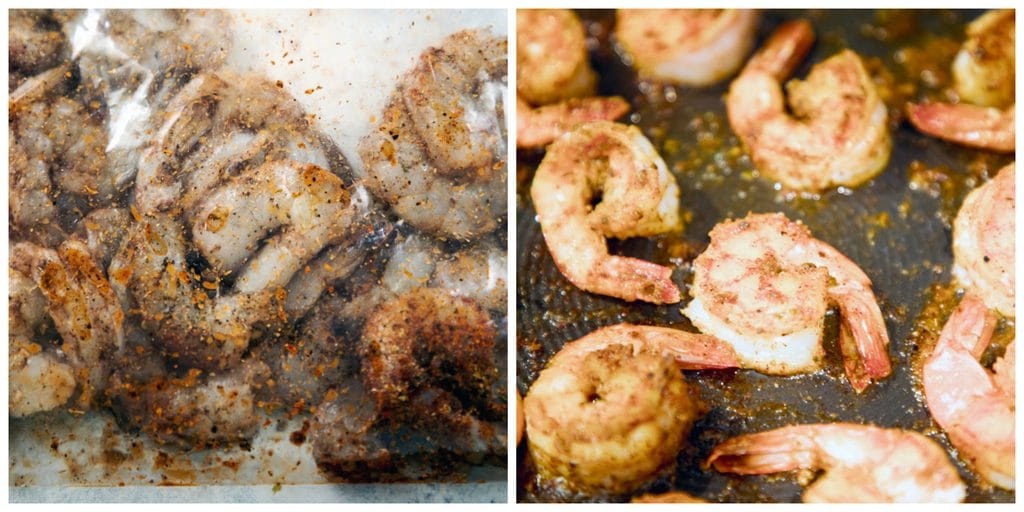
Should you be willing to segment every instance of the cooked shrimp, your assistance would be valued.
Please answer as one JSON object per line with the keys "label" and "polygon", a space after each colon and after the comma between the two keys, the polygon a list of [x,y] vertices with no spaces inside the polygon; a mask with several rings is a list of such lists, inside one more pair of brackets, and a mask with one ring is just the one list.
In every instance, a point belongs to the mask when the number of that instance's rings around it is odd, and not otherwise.
{"label": "cooked shrimp", "polygon": [[82,392],[77,404],[81,408],[88,408],[99,393],[105,389],[108,369],[103,362],[104,355],[114,352],[123,345],[124,338],[122,306],[102,270],[92,259],[85,244],[76,240],[67,240],[56,250],[40,247],[28,242],[15,244],[11,249],[11,267],[33,281],[46,299],[46,309],[63,341],[62,349],[80,377]]}
{"label": "cooked shrimp", "polygon": [[1015,163],[1002,168],[993,179],[970,193],[965,199],[954,222],[953,231],[954,277],[971,292],[981,297],[987,305],[1006,317],[1015,318],[1015,271],[1014,267],[1015,199]]}
{"label": "cooked shrimp", "polygon": [[845,50],[816,65],[804,81],[794,80],[787,83],[789,114],[781,83],[799,64],[813,43],[813,30],[808,22],[802,20],[784,23],[751,59],[730,87],[726,103],[730,123],[750,154],[757,169],[767,177],[793,189],[819,191],[834,185],[856,186],[876,175],[886,166],[891,150],[891,140],[887,125],[887,110],[860,57],[850,50]]}
{"label": "cooked shrimp", "polygon": [[578,17],[571,11],[564,9],[520,9],[516,11],[517,59],[517,94],[531,105],[546,105],[573,98],[592,96],[596,89],[596,75],[590,65],[584,28]]}
{"label": "cooked shrimp", "polygon": [[[249,293],[220,290],[220,283],[203,281],[189,265],[184,226],[172,216],[161,214],[152,216],[140,216],[127,235],[109,269],[112,284],[124,302],[131,305],[132,311],[139,316],[143,329],[154,337],[156,347],[170,357],[190,367],[212,370],[233,367],[240,359],[251,339],[261,326],[280,316],[277,290],[262,289]],[[218,291],[212,298],[205,290]]]}
{"label": "cooked shrimp", "polygon": [[520,98],[517,98],[517,129],[516,144],[518,148],[542,148],[579,125],[589,122],[602,120],[613,121],[629,112],[630,104],[620,97],[586,97],[584,98],[573,98],[554,104],[533,108]]}
{"label": "cooked shrimp", "polygon": [[565,485],[582,492],[605,492],[622,494],[634,491],[660,472],[671,468],[682,444],[700,409],[690,393],[679,368],[733,368],[738,362],[729,347],[712,337],[665,328],[621,324],[601,329],[566,345],[552,358],[528,391],[524,403],[528,447],[542,478],[564,479]]}
{"label": "cooked shrimp", "polygon": [[630,502],[634,503],[707,503],[707,501],[691,495],[687,493],[679,491],[675,491],[661,494],[647,494],[633,498]]}
{"label": "cooked shrimp", "polygon": [[828,244],[814,238],[805,226],[791,221],[781,214],[749,214],[746,218],[718,224],[710,233],[711,244],[693,263],[695,274],[691,301],[683,312],[701,331],[715,336],[732,345],[744,367],[771,374],[787,375],[814,371],[821,367],[824,355],[822,340],[825,313],[830,305],[838,306],[841,318],[840,341],[847,378],[856,391],[863,391],[871,381],[887,376],[891,369],[887,351],[888,339],[885,323],[871,288],[871,281],[858,266]]}
{"label": "cooked shrimp", "polygon": [[[531,194],[546,243],[555,263],[568,280],[580,289],[629,301],[642,300],[659,304],[676,303],[681,299],[680,291],[672,281],[670,268],[634,258],[609,255],[604,237],[624,238],[678,231],[683,229],[679,209],[679,188],[660,156],[637,128],[609,122],[601,121],[583,125],[563,136],[550,146],[534,177]],[[601,201],[591,209],[591,201],[599,195]]]}
{"label": "cooked shrimp", "polygon": [[715,447],[706,463],[720,471],[744,474],[763,474],[795,470],[822,470],[822,474],[808,486],[803,495],[803,502],[896,502],[913,503],[936,502],[961,502],[967,493],[956,469],[941,446],[922,434],[912,431],[854,424],[835,423],[791,426],[733,438]]}
{"label": "cooked shrimp", "polygon": [[362,360],[363,379],[369,392],[375,397],[378,409],[403,418],[412,426],[435,434],[439,443],[459,456],[475,457],[504,454],[506,449],[504,406],[497,404],[492,393],[498,374],[495,352],[496,329],[488,314],[472,300],[453,296],[441,289],[417,288],[379,306],[366,321],[359,350]]}
{"label": "cooked shrimp", "polygon": [[758,11],[739,9],[618,9],[616,17],[615,35],[642,77],[655,80],[694,86],[711,85],[727,77],[740,68],[753,46],[760,17]]}
{"label": "cooked shrimp", "polygon": [[74,368],[54,352],[45,350],[43,346],[36,342],[38,327],[45,321],[47,301],[31,278],[13,269],[9,270],[9,414],[14,417],[24,417],[39,412],[56,409],[66,403],[73,395],[77,387]]}
{"label": "cooked shrimp", "polygon": [[523,402],[521,396],[517,388],[516,393],[516,442],[517,446],[521,442],[523,433],[525,426],[525,417],[523,411]]}
{"label": "cooked shrimp", "polygon": [[966,31],[967,38],[963,44],[952,65],[954,88],[961,99],[971,104],[988,107],[1004,108],[1014,103],[1015,79],[1015,12],[1011,9],[989,11],[969,24]]}
{"label": "cooked shrimp", "polygon": [[1003,110],[966,104],[935,103],[912,104],[907,107],[908,119],[917,129],[926,134],[962,145],[1002,152],[1015,152],[1015,106]]}
{"label": "cooked shrimp", "polygon": [[422,53],[415,68],[405,75],[385,108],[379,125],[360,141],[358,150],[365,166],[366,185],[373,193],[390,205],[396,214],[418,228],[443,238],[471,239],[494,230],[507,211],[506,188],[506,129],[504,115],[506,81],[505,56],[506,42],[480,31],[462,31],[447,37],[441,44]]}
{"label": "cooked shrimp", "polygon": [[994,365],[995,374],[990,374],[979,364],[978,359],[989,343],[996,324],[996,317],[977,296],[967,294],[950,317],[942,331],[934,351],[925,364],[922,374],[926,402],[935,420],[948,434],[951,442],[984,479],[1000,487],[1013,490],[1015,486],[1015,413],[1013,394],[1004,393],[1007,388],[1011,390],[1015,363],[1012,341],[1003,358]]}

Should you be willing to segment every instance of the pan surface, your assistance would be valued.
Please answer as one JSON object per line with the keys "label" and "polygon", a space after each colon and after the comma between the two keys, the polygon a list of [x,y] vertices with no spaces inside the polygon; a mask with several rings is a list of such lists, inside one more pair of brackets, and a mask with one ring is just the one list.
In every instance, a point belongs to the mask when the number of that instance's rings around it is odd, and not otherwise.
{"label": "pan surface", "polygon": [[[968,487],[967,502],[1014,502],[1016,494],[987,486],[964,464],[924,406],[918,365],[956,300],[951,285],[951,223],[965,195],[1011,161],[1013,157],[958,147],[919,134],[902,117],[905,102],[944,98],[950,86],[949,66],[963,38],[965,25],[981,11],[822,11],[765,11],[759,26],[759,44],[783,21],[798,18],[811,20],[818,37],[812,52],[794,76],[804,77],[812,65],[847,47],[863,56],[888,106],[894,148],[887,168],[872,180],[854,189],[831,189],[817,196],[790,194],[758,175],[729,126],[723,99],[729,80],[708,88],[674,88],[641,82],[615,49],[613,11],[581,11],[602,95],[621,95],[631,102],[633,112],[622,121],[638,125],[658,150],[678,180],[686,223],[682,234],[609,242],[611,253],[635,256],[674,267],[673,279],[685,293],[681,304],[662,306],[626,302],[581,291],[569,283],[555,267],[548,252],[529,197],[530,181],[543,153],[519,153],[517,175],[517,386],[524,396],[548,360],[566,343],[605,325],[628,322],[697,331],[679,311],[687,305],[692,261],[707,246],[709,229],[721,221],[755,212],[782,212],[805,223],[816,237],[828,242],[858,264],[872,280],[889,332],[893,374],[857,395],[844,378],[837,342],[838,325],[834,314],[826,322],[826,366],[818,373],[791,377],[766,376],[750,370],[686,372],[686,380],[697,387],[709,411],[698,421],[680,455],[675,473],[652,483],[644,492],[684,491],[714,502],[799,502],[803,490],[792,473],[742,477],[700,468],[713,446],[731,437],[794,424],[842,421],[912,429],[926,434],[946,448]],[[518,501],[621,501],[629,496],[565,495],[538,480],[523,444],[518,450]],[[999,339],[1013,339],[1013,323],[1002,322]]]}

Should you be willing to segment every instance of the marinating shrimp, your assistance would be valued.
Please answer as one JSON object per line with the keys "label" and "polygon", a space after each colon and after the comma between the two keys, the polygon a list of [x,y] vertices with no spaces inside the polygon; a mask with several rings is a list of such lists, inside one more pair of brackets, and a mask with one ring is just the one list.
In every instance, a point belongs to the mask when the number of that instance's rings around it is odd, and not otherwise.
{"label": "marinating shrimp", "polygon": [[577,126],[589,122],[602,120],[613,121],[625,115],[630,109],[629,103],[620,97],[586,97],[568,99],[554,104],[537,107],[532,107],[520,98],[517,98],[517,127],[516,144],[518,148],[541,148],[549,144],[562,135],[571,131]]}
{"label": "marinating shrimp", "polygon": [[679,368],[733,368],[738,362],[729,346],[711,337],[665,328],[621,324],[601,329],[566,345],[552,358],[531,387],[524,400],[527,445],[542,478],[564,480],[564,484],[578,491],[623,494],[634,491],[660,472],[670,469],[687,434],[702,408],[691,395]]}
{"label": "marinating shrimp", "polygon": [[124,317],[121,304],[99,266],[93,261],[86,245],[77,240],[67,240],[56,250],[44,248],[28,242],[16,243],[11,249],[11,268],[32,280],[46,299],[46,313],[52,320],[63,342],[62,349],[74,369],[81,388],[81,394],[77,404],[82,409],[89,408],[95,397],[105,389],[108,369],[103,362],[104,355],[114,352],[122,346],[124,341],[123,321]]}
{"label": "marinating shrimp", "polygon": [[[605,237],[628,238],[682,230],[679,208],[679,188],[664,162],[638,128],[604,121],[583,125],[563,136],[550,146],[533,179],[531,195],[548,249],[560,271],[576,286],[589,292],[616,297],[629,301],[641,300],[658,304],[675,303],[682,299],[680,291],[672,281],[670,268],[634,258],[613,256],[608,253]],[[602,200],[592,208],[591,201],[599,196]]]}
{"label": "marinating shrimp", "polygon": [[[121,298],[139,317],[143,329],[154,337],[154,345],[168,356],[190,367],[211,370],[233,367],[239,360],[260,327],[281,316],[278,290],[260,289],[249,293],[220,290],[221,284],[204,280],[189,266],[184,225],[167,213],[150,216],[140,216],[131,228],[109,268],[111,283]],[[206,292],[219,292],[212,296]]]}
{"label": "marinating shrimp", "polygon": [[980,298],[967,293],[950,317],[942,331],[934,351],[925,364],[922,374],[926,402],[933,417],[949,436],[951,442],[984,479],[1000,487],[1013,490],[1015,486],[1015,413],[1013,388],[1014,360],[1014,341],[1007,347],[1004,357],[994,365],[995,374],[991,374],[979,364],[978,359],[990,342],[997,320]]}
{"label": "marinating shrimp", "polygon": [[764,474],[795,470],[819,470],[824,472],[807,487],[803,495],[803,502],[893,502],[914,503],[937,502],[961,502],[967,493],[956,469],[941,446],[922,434],[912,431],[854,424],[835,423],[791,426],[733,438],[715,447],[706,463],[720,471],[744,474]]}
{"label": "marinating shrimp", "polygon": [[1014,99],[1015,67],[1015,19],[1013,9],[987,12],[967,26],[967,38],[953,62],[954,89],[964,103],[936,103],[910,104],[907,109],[909,120],[917,129],[929,135],[962,145],[1002,152],[1013,152],[1015,148],[1015,112]]}
{"label": "marinating shrimp", "polygon": [[73,395],[77,387],[74,368],[56,352],[45,350],[44,346],[35,342],[38,328],[45,321],[47,304],[46,299],[32,279],[18,271],[9,268],[9,414],[14,417],[23,417],[39,412],[55,409],[66,403]]}
{"label": "marinating shrimp", "polygon": [[966,30],[966,39],[954,60],[952,67],[954,88],[961,99],[974,105],[999,108],[1004,108],[1014,103],[1015,97],[1015,12],[1011,9],[989,11],[970,23]]}
{"label": "marinating shrimp", "polygon": [[953,231],[954,277],[971,292],[981,297],[989,307],[1010,318],[1015,317],[1015,276],[1014,261],[1015,219],[1015,163],[1002,168],[994,178],[969,194],[965,199],[954,221]]}
{"label": "marinating shrimp", "polygon": [[856,186],[876,175],[886,166],[891,150],[891,140],[887,125],[887,110],[859,55],[849,50],[845,50],[816,65],[804,81],[792,80],[787,85],[789,114],[781,83],[799,65],[814,41],[813,30],[808,22],[802,20],[784,23],[751,59],[730,87],[726,103],[730,123],[749,153],[757,169],[767,177],[793,190],[820,191],[833,185]]}
{"label": "marinating shrimp", "polygon": [[691,301],[683,312],[701,331],[715,336],[732,345],[744,367],[771,374],[787,375],[814,371],[821,367],[824,354],[822,339],[825,315],[830,305],[838,306],[841,318],[840,341],[847,378],[856,391],[863,391],[871,381],[887,376],[891,369],[887,351],[888,337],[884,320],[871,288],[871,281],[858,266],[830,245],[814,238],[806,227],[779,214],[750,214],[743,219],[720,223],[710,232],[710,245],[693,263],[695,274]]}
{"label": "marinating shrimp", "polygon": [[643,78],[694,86],[710,85],[727,77],[740,68],[753,46],[760,17],[758,11],[739,9],[618,9],[616,16],[615,35]]}
{"label": "marinating shrimp", "polygon": [[367,389],[376,400],[378,409],[406,419],[411,426],[431,432],[442,446],[460,456],[478,457],[503,454],[507,448],[504,421],[505,408],[493,394],[498,374],[495,352],[496,329],[488,314],[472,300],[450,295],[447,291],[433,288],[417,288],[379,306],[366,321],[359,350],[362,360],[362,375]]}
{"label": "marinating shrimp", "polygon": [[385,108],[379,125],[360,141],[358,150],[365,166],[366,185],[374,194],[390,205],[396,214],[418,228],[442,238],[471,239],[494,230],[507,211],[506,188],[507,163],[504,106],[506,91],[506,42],[480,31],[462,31],[449,36],[438,45],[422,53],[415,68],[405,75]]}
{"label": "marinating shrimp", "polygon": [[590,65],[584,28],[578,17],[568,9],[518,9],[516,13],[517,56],[517,94],[526,102],[532,105],[543,105],[555,103],[572,98],[591,96],[595,93],[597,77]]}

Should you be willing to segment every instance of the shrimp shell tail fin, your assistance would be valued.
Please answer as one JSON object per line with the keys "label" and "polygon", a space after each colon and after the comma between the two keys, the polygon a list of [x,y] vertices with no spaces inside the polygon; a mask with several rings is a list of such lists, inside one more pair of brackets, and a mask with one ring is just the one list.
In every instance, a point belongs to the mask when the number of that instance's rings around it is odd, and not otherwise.
{"label": "shrimp shell tail fin", "polygon": [[840,301],[840,309],[841,317],[839,337],[839,344],[843,357],[845,372],[852,387],[860,394],[871,382],[888,376],[891,372],[891,365],[887,351],[888,337],[884,320],[877,304],[872,300],[866,300],[851,294]]}
{"label": "shrimp shell tail fin", "polygon": [[984,352],[990,341],[997,322],[997,317],[978,296],[968,293],[963,298],[944,326],[936,347],[936,351],[953,348],[961,348],[969,352],[977,359]]}
{"label": "shrimp shell tail fin", "polygon": [[741,474],[766,474],[815,467],[816,461],[813,442],[805,431],[808,427],[800,427],[784,428],[732,438],[716,446],[705,463],[705,467],[714,466],[717,471]]}
{"label": "shrimp shell tail fin", "polygon": [[1015,116],[1013,108],[1006,112],[997,109],[965,104],[927,103],[908,105],[907,112],[909,121],[920,131],[926,134],[959,144],[1002,152],[1013,152],[1015,148]]}
{"label": "shrimp shell tail fin", "polygon": [[579,286],[594,293],[618,297],[627,301],[640,300],[656,304],[675,304],[682,300],[681,292],[671,279],[672,269],[667,267],[636,258],[617,256],[613,256],[608,258],[592,271],[596,274],[587,286]]}

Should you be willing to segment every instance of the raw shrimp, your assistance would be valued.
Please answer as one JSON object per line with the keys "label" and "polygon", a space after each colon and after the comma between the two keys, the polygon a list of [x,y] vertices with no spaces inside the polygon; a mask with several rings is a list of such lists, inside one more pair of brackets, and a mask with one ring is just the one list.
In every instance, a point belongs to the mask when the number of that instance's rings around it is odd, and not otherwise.
{"label": "raw shrimp", "polygon": [[14,9],[9,11],[9,90],[14,90],[25,78],[59,65],[70,58],[70,53],[66,38],[61,29],[60,23],[52,10],[26,9]]}
{"label": "raw shrimp", "polygon": [[1013,490],[1015,486],[1015,412],[1013,388],[1014,360],[1014,341],[1009,345],[1003,358],[994,365],[995,374],[990,374],[979,364],[978,359],[990,342],[996,323],[996,318],[979,297],[966,294],[943,328],[934,351],[925,364],[922,373],[926,403],[934,419],[948,434],[951,442],[984,479],[1000,487]]}
{"label": "raw shrimp", "polygon": [[1006,108],[1015,102],[1015,12],[1011,9],[989,11],[969,24],[966,30],[966,39],[954,60],[952,67],[954,87],[961,100],[978,106]]}
{"label": "raw shrimp", "polygon": [[63,342],[62,349],[75,371],[82,392],[76,405],[83,410],[89,408],[99,393],[105,389],[108,369],[104,362],[104,356],[119,349],[124,343],[123,313],[121,304],[99,266],[93,260],[84,243],[76,240],[67,240],[56,250],[44,248],[28,242],[16,243],[11,249],[11,268],[32,280],[46,299],[46,313],[52,320]]}
{"label": "raw shrimp", "polygon": [[564,480],[564,485],[581,492],[624,494],[634,491],[661,472],[670,470],[686,436],[701,409],[683,379],[680,368],[723,368],[736,366],[738,361],[728,346],[712,337],[665,328],[621,324],[601,329],[566,345],[552,358],[531,387],[524,400],[527,446],[542,478]]}
{"label": "raw shrimp", "polygon": [[707,86],[726,78],[740,68],[753,46],[760,17],[758,11],[739,9],[618,9],[616,16],[615,36],[642,77],[655,80],[692,86]]}
{"label": "raw shrimp", "polygon": [[422,53],[415,68],[405,75],[385,108],[379,125],[360,141],[358,150],[365,167],[367,188],[392,207],[396,214],[418,228],[442,238],[471,239],[494,230],[507,211],[506,188],[507,163],[504,106],[506,91],[506,42],[480,31],[462,31],[449,36],[441,44]]}
{"label": "raw shrimp", "polygon": [[100,208],[92,211],[81,220],[72,236],[76,239],[81,240],[88,248],[93,260],[103,269],[107,269],[118,249],[125,234],[128,230],[131,222],[131,218],[128,208]]}
{"label": "raw shrimp", "polygon": [[[203,280],[190,265],[184,226],[167,213],[150,216],[140,216],[132,226],[108,270],[112,283],[124,303],[132,308],[133,313],[138,315],[143,329],[154,337],[154,345],[173,359],[192,367],[210,370],[225,369],[237,364],[252,338],[261,327],[285,315],[281,309],[281,289],[262,289],[249,293],[221,291],[219,283]],[[220,292],[211,297],[206,290]]]}
{"label": "raw shrimp", "polygon": [[[583,125],[563,136],[550,146],[533,179],[531,195],[547,246],[555,263],[568,280],[580,289],[629,301],[640,300],[661,304],[681,301],[680,291],[672,281],[670,268],[634,258],[609,255],[604,237],[624,238],[680,231],[682,227],[679,203],[679,188],[664,162],[638,128],[604,121]],[[595,207],[590,206],[595,196],[602,199]]]}
{"label": "raw shrimp", "polygon": [[74,368],[57,353],[46,350],[41,344],[34,342],[38,337],[39,326],[45,322],[47,303],[46,299],[32,279],[18,271],[9,268],[9,410],[12,417],[23,417],[39,412],[55,409],[66,403],[73,395],[77,387]]}
{"label": "raw shrimp", "polygon": [[887,165],[892,146],[887,124],[887,110],[860,57],[850,50],[845,50],[816,65],[804,81],[794,80],[787,83],[789,114],[781,82],[793,72],[814,42],[813,30],[808,22],[801,20],[784,23],[751,59],[731,85],[726,103],[730,123],[750,154],[757,169],[767,177],[789,188],[808,191],[820,191],[833,185],[856,186],[876,175]]}
{"label": "raw shrimp", "polygon": [[970,193],[965,199],[954,221],[953,231],[954,277],[971,292],[981,297],[989,307],[1010,318],[1015,317],[1015,276],[1014,261],[1015,219],[1015,163],[1002,168],[993,179]]}
{"label": "raw shrimp", "polygon": [[359,350],[362,361],[362,376],[368,392],[375,398],[378,410],[404,418],[411,427],[432,432],[445,447],[460,456],[504,455],[506,448],[504,420],[505,407],[492,395],[498,375],[495,351],[496,329],[487,313],[472,300],[453,296],[444,290],[419,287],[379,306],[366,321]]}
{"label": "raw shrimp", "polygon": [[959,502],[964,499],[966,490],[954,466],[941,446],[922,434],[912,431],[854,424],[835,423],[799,425],[733,438],[715,447],[706,463],[719,471],[746,474],[763,474],[795,470],[822,470],[822,474],[807,487],[803,495],[803,502],[894,502],[913,503],[936,502]]}
{"label": "raw shrimp", "polygon": [[595,93],[597,77],[590,65],[584,28],[578,17],[568,9],[520,9],[516,11],[517,59],[517,94],[527,103],[533,105],[543,105],[555,103],[572,98],[591,96]]}
{"label": "raw shrimp", "polygon": [[613,121],[625,115],[630,109],[629,103],[620,97],[587,97],[567,99],[555,104],[537,107],[532,107],[520,98],[517,98],[517,127],[516,144],[518,148],[542,148],[579,125],[589,122],[602,120]]}
{"label": "raw shrimp", "polygon": [[847,377],[856,391],[863,391],[871,381],[887,376],[891,369],[887,351],[888,339],[885,323],[871,288],[871,281],[858,266],[830,245],[814,238],[806,227],[777,214],[750,214],[743,219],[721,223],[711,230],[709,247],[693,263],[695,275],[690,293],[694,297],[683,312],[703,332],[720,338],[734,347],[744,367],[771,374],[789,375],[817,370],[823,362],[822,339],[825,315],[830,305],[839,307],[841,325],[839,341]]}

